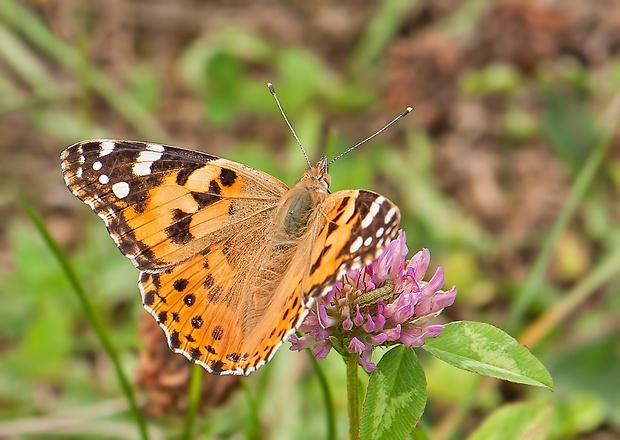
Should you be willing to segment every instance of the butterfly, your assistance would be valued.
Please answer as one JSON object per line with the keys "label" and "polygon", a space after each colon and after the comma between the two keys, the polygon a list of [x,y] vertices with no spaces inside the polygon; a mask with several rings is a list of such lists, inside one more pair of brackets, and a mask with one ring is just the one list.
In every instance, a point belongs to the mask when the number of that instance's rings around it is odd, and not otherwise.
{"label": "butterfly", "polygon": [[301,323],[317,298],[325,294],[346,272],[372,262],[398,229],[400,218],[399,208],[384,196],[365,190],[342,190],[330,194],[327,158],[323,157],[305,172],[297,184],[290,188],[271,175],[236,162],[200,152],[160,144],[121,140],[87,140],[68,147],[61,154],[63,176],[69,189],[101,218],[120,251],[140,270],[139,288],[144,306],[164,330],[170,348],[202,366],[211,373],[247,375],[269,361],[281,345]]}

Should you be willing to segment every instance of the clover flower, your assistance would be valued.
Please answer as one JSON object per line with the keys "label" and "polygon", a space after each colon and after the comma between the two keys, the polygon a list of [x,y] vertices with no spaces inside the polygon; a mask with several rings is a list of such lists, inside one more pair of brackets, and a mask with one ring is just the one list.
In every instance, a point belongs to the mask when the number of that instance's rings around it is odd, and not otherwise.
{"label": "clover flower", "polygon": [[454,286],[447,291],[440,290],[444,284],[444,271],[440,266],[428,282],[422,281],[430,262],[430,252],[424,248],[406,262],[407,251],[405,233],[401,229],[397,238],[388,244],[376,260],[369,265],[350,272],[319,300],[298,329],[300,336],[292,335],[289,340],[292,345],[289,349],[299,351],[311,347],[314,355],[319,359],[324,359],[332,348],[344,355],[358,353],[358,363],[369,373],[375,370],[377,366],[370,360],[374,347],[401,344],[410,347],[421,347],[425,339],[436,337],[443,331],[444,325],[428,325],[429,321],[440,313],[444,308],[453,304],[457,291]]}

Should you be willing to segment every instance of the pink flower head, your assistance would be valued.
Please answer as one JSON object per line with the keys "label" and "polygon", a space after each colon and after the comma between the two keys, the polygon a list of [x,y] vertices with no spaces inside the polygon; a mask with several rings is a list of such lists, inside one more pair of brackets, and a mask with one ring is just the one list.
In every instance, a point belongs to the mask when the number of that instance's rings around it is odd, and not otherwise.
{"label": "pink flower head", "polygon": [[344,354],[349,353],[358,353],[358,363],[369,373],[375,370],[376,366],[371,360],[373,347],[401,344],[411,347],[418,347],[424,344],[424,339],[438,336],[443,330],[443,325],[425,325],[429,321],[454,302],[457,291],[454,286],[447,291],[442,291],[444,283],[444,271],[439,267],[428,282],[422,281],[430,262],[430,252],[424,248],[406,262],[408,250],[402,229],[395,240],[391,241],[376,259],[369,265],[350,272],[322,297],[317,300],[317,305],[308,315],[298,330],[302,336],[291,336],[291,350],[299,351],[313,346],[313,352],[318,359],[326,357],[332,347]]}

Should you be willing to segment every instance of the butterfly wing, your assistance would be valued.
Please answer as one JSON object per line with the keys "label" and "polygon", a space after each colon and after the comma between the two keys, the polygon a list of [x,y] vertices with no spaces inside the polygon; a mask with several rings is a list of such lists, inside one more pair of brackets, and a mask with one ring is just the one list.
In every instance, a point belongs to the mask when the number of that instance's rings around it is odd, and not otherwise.
{"label": "butterfly wing", "polygon": [[212,245],[203,252],[161,273],[141,272],[139,285],[145,307],[165,330],[170,348],[202,366],[210,372],[216,374],[248,374],[259,366],[261,349],[256,346],[256,336],[262,332],[270,333],[271,329],[256,328],[249,324],[253,316],[268,316],[272,320],[281,316],[277,307],[260,310],[252,304],[252,281],[258,276],[255,249],[259,252],[267,237],[265,224],[243,227],[225,241]]}
{"label": "butterfly wing", "polygon": [[254,216],[274,208],[280,198],[288,189],[282,182],[267,174],[228,160],[202,153],[169,146],[130,141],[93,140],[75,144],[63,151],[61,158],[64,177],[67,185],[74,194],[92,208],[104,222],[110,234],[123,254],[142,270],[161,271],[190,258],[212,244],[224,241],[229,233],[235,233],[243,222],[251,221]]}
{"label": "butterfly wing", "polygon": [[92,208],[103,221],[120,250],[141,270],[139,284],[145,308],[154,316],[166,333],[170,347],[215,373],[242,373],[237,364],[242,359],[239,348],[247,336],[242,330],[248,305],[240,300],[244,292],[241,286],[252,278],[262,247],[271,231],[269,227],[275,207],[288,188],[272,176],[237,163],[206,154],[168,146],[128,141],[93,140],[79,143],[67,148],[61,155],[63,172],[67,185],[74,194]]}
{"label": "butterfly wing", "polygon": [[329,195],[317,209],[317,232],[314,238],[309,259],[310,263],[303,280],[303,298],[306,303],[311,303],[313,299],[324,294],[342,276],[347,272],[372,262],[386,245],[399,228],[400,214],[398,207],[384,196],[365,190],[342,190]]}

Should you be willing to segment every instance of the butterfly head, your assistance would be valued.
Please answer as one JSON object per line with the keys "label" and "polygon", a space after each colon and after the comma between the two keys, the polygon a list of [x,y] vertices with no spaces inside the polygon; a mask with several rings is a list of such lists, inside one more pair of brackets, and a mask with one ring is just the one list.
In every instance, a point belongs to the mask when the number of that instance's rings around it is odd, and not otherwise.
{"label": "butterfly head", "polygon": [[331,178],[328,172],[328,160],[324,155],[316,164],[308,169],[303,175],[301,181],[305,183],[305,185],[313,188],[322,192],[328,192],[328,189],[331,183]]}

